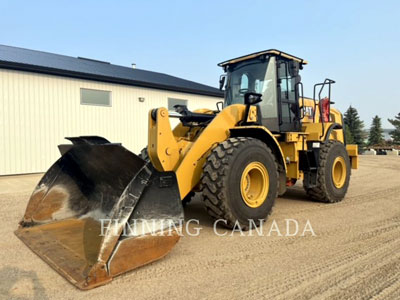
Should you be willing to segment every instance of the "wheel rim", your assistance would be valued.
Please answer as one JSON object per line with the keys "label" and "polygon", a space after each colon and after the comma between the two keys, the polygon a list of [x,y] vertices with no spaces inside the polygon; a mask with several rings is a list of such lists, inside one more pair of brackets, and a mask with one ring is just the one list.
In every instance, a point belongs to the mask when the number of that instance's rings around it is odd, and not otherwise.
{"label": "wheel rim", "polygon": [[333,182],[336,188],[342,188],[344,184],[345,183],[347,170],[344,158],[341,156],[337,157],[336,157],[333,163],[332,170],[332,176]]}
{"label": "wheel rim", "polygon": [[267,196],[269,188],[269,177],[268,172],[266,168],[262,163],[258,162],[252,162],[247,165],[242,174],[240,188],[242,197],[246,205],[252,208],[257,208],[263,204]]}

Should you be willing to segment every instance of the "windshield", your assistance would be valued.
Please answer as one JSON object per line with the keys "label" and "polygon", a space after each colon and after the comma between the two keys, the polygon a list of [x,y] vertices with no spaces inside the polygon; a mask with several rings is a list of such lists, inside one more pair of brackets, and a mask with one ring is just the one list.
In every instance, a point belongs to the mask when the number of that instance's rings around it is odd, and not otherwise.
{"label": "windshield", "polygon": [[263,60],[257,59],[247,61],[240,63],[229,69],[227,73],[228,79],[226,89],[225,105],[238,104],[244,104],[244,95],[249,92],[253,92],[262,94],[262,101],[260,104],[262,114],[264,118],[269,117],[277,117],[276,84],[276,70],[275,57]]}

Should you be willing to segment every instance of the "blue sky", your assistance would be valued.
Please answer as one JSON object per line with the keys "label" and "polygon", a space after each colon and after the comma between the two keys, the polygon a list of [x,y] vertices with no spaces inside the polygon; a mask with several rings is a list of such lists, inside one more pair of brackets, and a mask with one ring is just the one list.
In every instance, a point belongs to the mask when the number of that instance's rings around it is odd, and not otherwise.
{"label": "blue sky", "polygon": [[343,113],[351,103],[357,109],[368,128],[375,113],[382,118],[384,128],[391,128],[387,120],[400,112],[400,1],[216,1],[172,1],[43,1],[30,1],[0,1],[0,44],[16,46],[74,56],[80,56],[104,60],[116,64],[128,66],[134,61],[138,68],[156,71],[215,86],[222,71],[216,64],[220,61],[264,49],[277,48],[308,60],[310,64],[304,68],[302,75],[306,95],[312,95],[312,85],[327,77],[336,80],[333,90],[333,100]]}

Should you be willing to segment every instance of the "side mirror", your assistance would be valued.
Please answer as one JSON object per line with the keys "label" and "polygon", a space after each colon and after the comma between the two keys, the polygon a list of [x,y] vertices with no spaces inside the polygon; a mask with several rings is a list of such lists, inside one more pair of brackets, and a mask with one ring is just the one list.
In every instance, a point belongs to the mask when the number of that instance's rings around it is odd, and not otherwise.
{"label": "side mirror", "polygon": [[225,86],[226,75],[224,74],[220,76],[219,83],[219,89],[222,90],[223,90],[224,84]]}
{"label": "side mirror", "polygon": [[218,112],[222,111],[224,104],[224,102],[222,101],[218,101],[216,104]]}
{"label": "side mirror", "polygon": [[262,94],[250,92],[246,93],[244,96],[244,101],[246,105],[253,105],[258,103],[262,101]]}

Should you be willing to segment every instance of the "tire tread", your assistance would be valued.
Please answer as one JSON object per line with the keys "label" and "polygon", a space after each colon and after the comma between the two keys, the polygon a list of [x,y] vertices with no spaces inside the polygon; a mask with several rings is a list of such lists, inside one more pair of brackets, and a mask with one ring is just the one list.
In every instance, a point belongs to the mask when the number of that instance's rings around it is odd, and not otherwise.
{"label": "tire tread", "polygon": [[317,187],[308,188],[304,186],[304,188],[309,198],[315,201],[326,203],[334,203],[339,202],[343,199],[336,198],[331,195],[328,191],[326,179],[327,163],[328,156],[330,151],[334,146],[338,144],[343,144],[338,141],[333,140],[329,140],[329,141],[323,144],[320,151],[320,155],[319,166],[317,176]]}
{"label": "tire tread", "polygon": [[[228,204],[227,197],[225,190],[227,189],[225,177],[228,175],[230,166],[235,163],[234,159],[236,152],[240,150],[242,147],[246,147],[250,144],[259,143],[274,159],[277,174],[277,178],[279,178],[278,167],[278,163],[271,150],[261,141],[257,139],[248,137],[234,137],[226,140],[213,149],[207,159],[203,169],[203,173],[201,179],[201,185],[202,197],[208,214],[214,219],[223,219],[227,221],[226,227],[231,228],[235,225],[236,219],[231,209]],[[249,226],[241,223],[241,230],[248,230]],[[278,196],[279,186],[276,190],[275,198]],[[268,214],[269,216],[272,211],[272,207]],[[279,184],[279,179],[276,183]]]}

